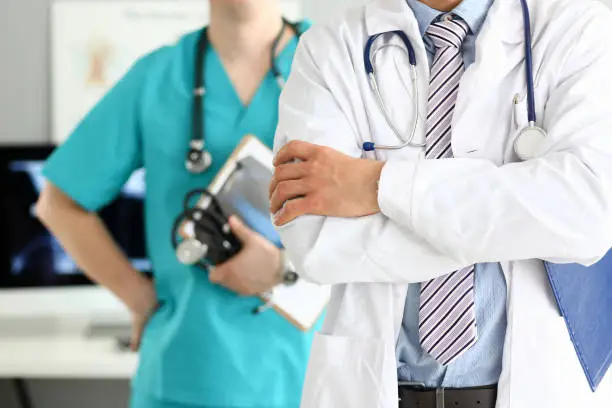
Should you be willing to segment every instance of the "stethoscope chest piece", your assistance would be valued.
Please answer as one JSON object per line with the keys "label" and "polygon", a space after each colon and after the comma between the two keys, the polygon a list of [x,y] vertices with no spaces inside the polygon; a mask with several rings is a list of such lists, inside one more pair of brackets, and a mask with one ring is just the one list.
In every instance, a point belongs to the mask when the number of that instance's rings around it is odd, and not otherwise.
{"label": "stethoscope chest piece", "polygon": [[545,130],[535,125],[531,125],[519,131],[514,140],[514,148],[515,152],[519,158],[524,161],[536,158],[539,154],[546,141],[547,135]]}
{"label": "stethoscope chest piece", "polygon": [[176,255],[178,259],[182,264],[187,265],[194,265],[207,255],[208,250],[208,246],[202,243],[196,239],[186,239],[179,244],[176,249]]}
{"label": "stethoscope chest piece", "polygon": [[[207,189],[197,189],[189,192],[184,200],[182,213],[175,219],[172,231],[172,243],[177,258],[180,263],[191,266],[195,265],[205,269],[225,262],[241,250],[242,246],[240,241],[233,233],[228,223],[228,217],[215,197]],[[199,196],[197,203],[192,206],[192,199]],[[182,237],[182,242],[178,239]]]}
{"label": "stethoscope chest piece", "polygon": [[212,157],[210,153],[206,150],[198,148],[191,147],[188,153],[186,164],[186,168],[192,173],[197,174],[205,172],[211,166],[212,162]]}

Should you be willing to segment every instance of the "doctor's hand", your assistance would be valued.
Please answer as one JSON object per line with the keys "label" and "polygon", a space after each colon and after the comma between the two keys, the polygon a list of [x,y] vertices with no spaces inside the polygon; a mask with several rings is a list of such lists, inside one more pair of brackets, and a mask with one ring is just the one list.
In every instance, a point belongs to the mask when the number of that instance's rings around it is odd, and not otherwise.
{"label": "doctor's hand", "polygon": [[231,230],[242,243],[242,248],[239,253],[226,262],[211,269],[209,275],[209,280],[241,295],[248,296],[260,294],[268,291],[281,282],[281,255],[279,249],[258,233],[250,229],[236,216],[232,216],[229,220]]}
{"label": "doctor's hand", "polygon": [[378,204],[378,182],[384,163],[372,160],[355,158],[344,154],[331,148],[300,141],[291,141],[279,151],[274,162],[275,170],[270,189],[271,211],[274,216],[274,221],[277,226],[283,225],[302,215],[308,214],[350,218],[374,214],[380,211]]}

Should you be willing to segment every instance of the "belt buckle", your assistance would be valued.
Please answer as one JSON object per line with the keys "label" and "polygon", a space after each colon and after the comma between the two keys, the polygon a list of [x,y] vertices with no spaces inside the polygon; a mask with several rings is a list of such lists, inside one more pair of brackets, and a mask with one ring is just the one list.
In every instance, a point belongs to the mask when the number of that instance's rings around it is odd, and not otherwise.
{"label": "belt buckle", "polygon": [[[437,387],[436,390],[436,408],[445,408],[445,391],[444,387]],[[421,382],[400,381],[398,386],[405,386],[413,388],[419,390],[425,390],[426,388],[425,384]],[[398,401],[401,401],[401,397],[398,395]]]}
{"label": "belt buckle", "polygon": [[[426,388],[425,384],[421,382],[401,381],[399,381],[398,384],[399,387],[406,386],[406,387],[410,387],[421,390],[425,390]],[[398,395],[398,401],[402,401],[401,396]]]}

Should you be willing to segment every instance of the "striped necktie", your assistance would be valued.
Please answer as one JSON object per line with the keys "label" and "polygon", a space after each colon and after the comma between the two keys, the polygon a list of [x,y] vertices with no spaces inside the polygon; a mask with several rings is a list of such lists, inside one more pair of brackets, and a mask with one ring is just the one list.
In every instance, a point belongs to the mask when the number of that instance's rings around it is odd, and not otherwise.
{"label": "striped necktie", "polygon": [[[459,357],[477,341],[474,300],[474,265],[421,284],[419,318],[419,334],[422,348],[443,365],[448,365]],[[456,18],[432,23],[426,31],[436,48],[431,74],[426,125],[426,159],[443,159],[452,157],[451,140],[451,123],[461,78],[465,69],[461,51],[461,47],[470,27],[462,20]]]}

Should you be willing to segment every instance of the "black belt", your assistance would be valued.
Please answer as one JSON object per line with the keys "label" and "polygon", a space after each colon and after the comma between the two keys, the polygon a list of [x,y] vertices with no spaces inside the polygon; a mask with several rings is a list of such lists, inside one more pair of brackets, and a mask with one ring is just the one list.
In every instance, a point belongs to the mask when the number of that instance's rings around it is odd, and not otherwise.
{"label": "black belt", "polygon": [[411,384],[399,384],[399,408],[495,408],[497,396],[497,385],[481,387],[467,388],[445,388],[433,389]]}

